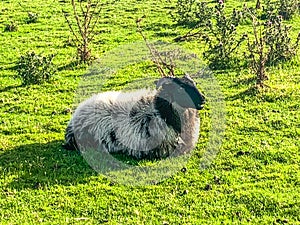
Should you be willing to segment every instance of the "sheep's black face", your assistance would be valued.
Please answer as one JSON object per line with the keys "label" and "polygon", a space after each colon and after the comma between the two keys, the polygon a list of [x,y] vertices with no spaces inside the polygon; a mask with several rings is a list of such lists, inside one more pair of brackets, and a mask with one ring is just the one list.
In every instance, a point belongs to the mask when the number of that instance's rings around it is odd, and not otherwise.
{"label": "sheep's black face", "polygon": [[158,83],[158,85],[162,87],[162,92],[164,93],[164,97],[169,98],[167,99],[171,102],[175,102],[180,106],[184,108],[193,108],[199,110],[203,108],[205,102],[205,98],[203,94],[201,94],[199,90],[197,88],[193,80],[188,76],[184,76],[183,78],[162,78]]}

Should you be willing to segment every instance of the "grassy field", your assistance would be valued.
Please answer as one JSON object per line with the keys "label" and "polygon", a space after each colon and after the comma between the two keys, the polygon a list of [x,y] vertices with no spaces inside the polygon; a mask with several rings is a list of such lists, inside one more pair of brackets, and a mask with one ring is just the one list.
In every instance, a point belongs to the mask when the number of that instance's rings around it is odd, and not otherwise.
{"label": "grassy field", "polygon": [[[36,0],[2,0],[0,4],[0,184],[0,224],[194,224],[300,224],[300,57],[298,56],[291,62],[269,69],[269,88],[259,91],[251,89],[255,81],[252,74],[246,69],[235,71],[219,71],[214,73],[224,95],[226,104],[226,129],[221,148],[216,158],[206,170],[200,170],[199,165],[202,153],[206,148],[210,130],[210,102],[208,101],[206,109],[200,112],[202,124],[199,142],[187,166],[187,172],[179,171],[169,178],[155,185],[143,186],[132,186],[119,184],[94,171],[78,153],[66,151],[62,147],[65,129],[71,115],[68,109],[72,108],[77,87],[87,67],[74,65],[76,49],[68,44],[70,33],[61,11],[62,9],[71,10],[70,4],[53,0],[42,1]],[[170,41],[180,34],[184,34],[188,29],[176,26],[169,13],[174,3],[156,1],[124,0],[104,8],[97,30],[97,34],[93,47],[93,54],[98,57],[121,45],[143,40],[136,31],[135,20],[143,15],[147,16],[143,24],[148,39]],[[13,69],[19,57],[30,49],[44,54],[55,54],[54,62],[57,69],[54,79],[49,84],[22,86],[20,79],[14,77],[17,72]],[[130,67],[118,72],[111,82],[111,88],[138,77],[146,71],[153,76],[153,68],[146,65],[141,68]],[[203,49],[197,42],[190,42],[182,45],[200,55]],[[300,19],[298,15],[291,21],[294,37],[300,30]],[[28,12],[38,13],[40,19],[35,23],[26,23]],[[4,32],[5,26],[12,21],[18,25],[18,30],[14,32]],[[243,1],[225,1],[231,7],[242,5]]]}

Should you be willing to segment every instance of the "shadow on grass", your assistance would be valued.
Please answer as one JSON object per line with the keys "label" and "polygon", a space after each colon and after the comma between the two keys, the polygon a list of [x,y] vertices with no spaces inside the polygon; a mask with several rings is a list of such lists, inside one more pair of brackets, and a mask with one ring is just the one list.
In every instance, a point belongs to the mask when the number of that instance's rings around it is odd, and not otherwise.
{"label": "shadow on grass", "polygon": [[248,100],[253,98],[256,97],[259,92],[260,91],[256,88],[258,87],[253,86],[245,90],[234,95],[230,96],[226,98],[226,101],[230,101],[239,99],[242,100]]}
{"label": "shadow on grass", "polygon": [[[143,30],[148,31],[157,32],[155,33],[160,32],[163,30],[174,30],[179,27],[177,26],[179,25],[174,24],[170,24],[162,22],[156,22],[151,24],[150,24],[144,27]],[[184,26],[188,28],[190,27],[186,26]]]}
{"label": "shadow on grass", "polygon": [[72,185],[80,183],[85,183],[87,178],[97,174],[89,166],[78,152],[64,150],[62,147],[61,142],[57,141],[44,144],[39,143],[20,146],[4,152],[0,152],[0,168],[3,168],[4,182],[6,187],[19,190],[27,188],[37,189],[57,184],[62,185]]}
{"label": "shadow on grass", "polygon": [[177,37],[178,35],[178,33],[171,31],[167,31],[163,32],[160,32],[155,34],[156,37]]}
{"label": "shadow on grass", "polygon": [[246,85],[248,86],[251,85],[255,85],[256,81],[257,78],[255,77],[249,77],[241,79],[240,79],[231,85],[231,87],[238,87]]}
{"label": "shadow on grass", "polygon": [[10,91],[10,90],[22,87],[25,87],[22,85],[12,85],[8,86],[2,89],[0,89],[0,93]]}
{"label": "shadow on grass", "polygon": [[74,60],[69,63],[61,66],[57,68],[57,71],[69,70],[73,70],[78,68],[79,65],[80,67],[80,62],[78,60]]}

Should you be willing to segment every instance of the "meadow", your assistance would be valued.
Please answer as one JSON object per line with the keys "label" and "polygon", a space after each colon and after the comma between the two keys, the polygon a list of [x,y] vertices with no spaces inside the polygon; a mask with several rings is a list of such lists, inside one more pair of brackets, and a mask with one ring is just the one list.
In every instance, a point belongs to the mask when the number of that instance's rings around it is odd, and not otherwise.
{"label": "meadow", "polygon": [[[0,224],[177,224],[300,224],[300,59],[299,54],[290,61],[268,69],[268,88],[254,89],[255,77],[248,68],[218,71],[213,73],[224,96],[226,117],[226,127],[220,150],[210,165],[204,169],[200,168],[201,157],[206,149],[211,128],[211,113],[209,100],[204,110],[200,112],[201,126],[199,142],[186,166],[186,170],[180,170],[168,178],[154,185],[139,186],[122,184],[111,180],[93,170],[79,153],[63,149],[65,129],[70,118],[75,96],[82,77],[88,71],[88,65],[76,64],[76,48],[70,44],[71,34],[61,10],[72,10],[69,1],[48,0],[44,1],[34,0],[1,0],[0,5],[0,188]],[[92,45],[92,53],[96,58],[122,45],[143,41],[136,28],[136,19],[147,15],[143,22],[144,34],[151,40],[159,40],[172,42],[174,38],[187,32],[188,28],[176,25],[170,15],[170,10],[174,10],[175,1],[162,1],[122,0],[103,8],[96,30],[97,34]],[[31,50],[43,54],[54,54],[54,64],[57,70],[52,80],[48,83],[23,86],[16,76],[15,66],[20,56]],[[128,81],[142,77],[146,72],[150,77],[160,76],[155,71],[155,67],[145,64],[138,68],[134,66],[124,68],[113,77],[106,89],[121,89]],[[184,48],[201,56],[204,46],[196,40],[179,44]],[[288,22],[292,27],[293,38],[300,30],[300,15]],[[38,20],[34,23],[27,23],[28,12],[38,13]],[[19,28],[12,32],[5,31],[6,25],[12,22]],[[243,1],[226,1],[229,7],[243,6]],[[254,0],[246,3],[255,4]]]}

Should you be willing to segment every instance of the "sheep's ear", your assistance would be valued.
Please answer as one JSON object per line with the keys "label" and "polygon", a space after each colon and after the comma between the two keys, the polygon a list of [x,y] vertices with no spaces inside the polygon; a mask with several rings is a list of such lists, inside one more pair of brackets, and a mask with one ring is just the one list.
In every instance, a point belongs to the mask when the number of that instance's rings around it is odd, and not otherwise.
{"label": "sheep's ear", "polygon": [[182,79],[183,79],[190,82],[194,85],[196,85],[196,82],[191,78],[189,74],[185,74]]}
{"label": "sheep's ear", "polygon": [[182,77],[185,79],[189,79],[187,80],[193,81],[189,74],[186,74]]}

